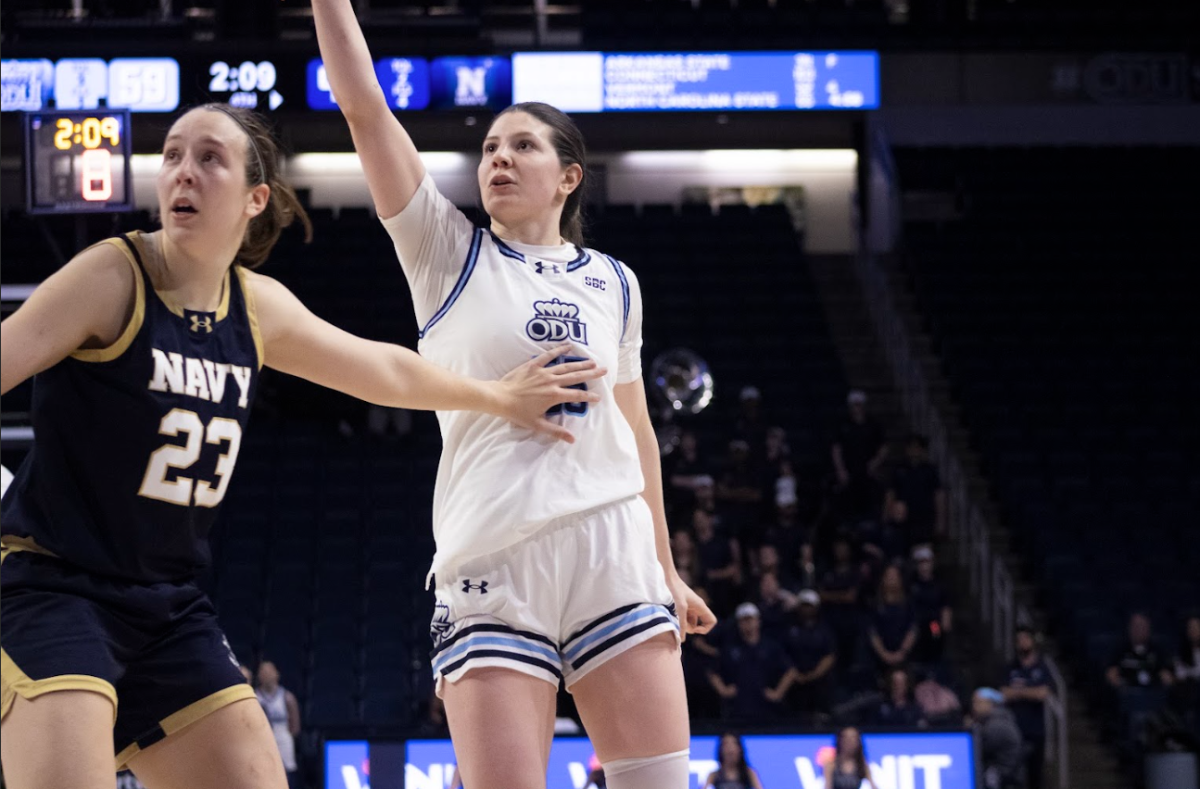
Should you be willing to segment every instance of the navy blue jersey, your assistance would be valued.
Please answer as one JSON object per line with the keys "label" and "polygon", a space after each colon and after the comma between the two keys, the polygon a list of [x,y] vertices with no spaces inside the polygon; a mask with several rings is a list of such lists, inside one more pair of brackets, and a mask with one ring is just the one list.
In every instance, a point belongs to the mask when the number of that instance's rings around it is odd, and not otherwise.
{"label": "navy blue jersey", "polygon": [[132,317],[121,336],[106,349],[79,350],[34,378],[32,412],[35,442],[4,498],[1,519],[4,547],[49,553],[92,573],[140,582],[180,581],[194,577],[211,559],[207,538],[234,470],[263,355],[252,298],[242,268],[233,266],[224,281],[220,305],[214,314],[172,308],[156,293],[141,263],[150,241],[138,233],[103,241],[121,248],[134,270],[136,295]]}

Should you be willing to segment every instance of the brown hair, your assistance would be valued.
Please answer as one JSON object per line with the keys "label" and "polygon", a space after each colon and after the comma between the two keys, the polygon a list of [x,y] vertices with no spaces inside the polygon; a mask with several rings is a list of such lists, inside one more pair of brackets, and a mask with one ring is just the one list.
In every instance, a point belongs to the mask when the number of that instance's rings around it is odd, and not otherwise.
{"label": "brown hair", "polygon": [[576,124],[569,116],[551,105],[539,102],[525,102],[510,106],[498,114],[496,118],[511,112],[523,112],[549,126],[552,131],[551,142],[555,148],[561,166],[565,167],[577,163],[583,171],[579,185],[566,199],[560,219],[560,233],[564,239],[579,246],[583,246],[584,222],[582,211],[587,184],[586,148],[583,136]]}
{"label": "brown hair", "polygon": [[[845,727],[838,732],[835,742],[835,758],[833,769],[839,769],[843,761],[849,759],[853,761],[858,771],[858,778],[862,780],[870,777],[870,771],[865,754],[865,749],[860,732],[853,727]],[[844,753],[842,746],[843,737],[847,731],[854,731],[858,738],[857,751],[852,754]]]}
{"label": "brown hair", "polygon": [[235,259],[236,263],[252,270],[265,262],[284,229],[298,218],[304,228],[306,244],[312,240],[312,224],[293,188],[280,175],[281,150],[266,119],[260,114],[247,109],[220,103],[202,104],[199,109],[221,112],[235,122],[247,136],[246,171],[246,182],[251,187],[263,184],[270,186],[270,195],[266,208],[250,221]]}

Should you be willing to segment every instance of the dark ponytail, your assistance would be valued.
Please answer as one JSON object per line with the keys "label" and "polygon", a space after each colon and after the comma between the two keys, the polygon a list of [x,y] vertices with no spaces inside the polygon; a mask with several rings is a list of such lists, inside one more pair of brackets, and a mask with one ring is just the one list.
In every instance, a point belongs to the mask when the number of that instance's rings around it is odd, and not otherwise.
{"label": "dark ponytail", "polygon": [[251,187],[266,183],[270,188],[270,196],[266,208],[250,221],[235,260],[239,264],[250,269],[260,266],[267,258],[285,228],[298,219],[304,227],[306,243],[312,241],[312,224],[293,188],[280,175],[281,151],[264,116],[250,110],[219,103],[204,104],[200,109],[222,112],[232,119],[247,135],[246,168],[246,181]]}
{"label": "dark ponytail", "polygon": [[560,234],[567,242],[583,246],[585,224],[582,210],[585,203],[585,195],[588,184],[585,142],[581,132],[573,120],[567,115],[553,106],[539,102],[527,102],[511,105],[496,116],[512,112],[524,112],[552,128],[551,141],[556,150],[560,164],[564,167],[577,163],[583,171],[579,185],[566,199],[560,220]]}

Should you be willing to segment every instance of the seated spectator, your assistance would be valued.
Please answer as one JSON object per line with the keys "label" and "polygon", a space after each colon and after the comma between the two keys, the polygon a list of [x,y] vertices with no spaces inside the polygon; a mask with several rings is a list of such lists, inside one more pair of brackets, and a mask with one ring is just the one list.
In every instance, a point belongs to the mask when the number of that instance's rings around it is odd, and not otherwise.
{"label": "seated spectator", "polygon": [[301,731],[300,709],[295,695],[279,684],[280,676],[276,666],[271,661],[265,660],[258,666],[258,685],[256,694],[270,724],[281,755],[287,778],[289,789],[297,789],[302,785],[296,754],[295,739]]}
{"label": "seated spectator", "polygon": [[1175,660],[1175,678],[1178,683],[1189,683],[1194,686],[1200,683],[1200,615],[1191,615],[1185,622],[1180,642],[1179,650]]}
{"label": "seated spectator", "polygon": [[1106,673],[1107,682],[1114,688],[1146,688],[1172,684],[1174,676],[1163,653],[1152,641],[1150,619],[1143,613],[1134,613],[1129,620],[1127,641],[1119,648]]}
{"label": "seated spectator", "polygon": [[719,671],[711,671],[708,676],[712,687],[724,701],[725,718],[759,722],[777,717],[781,711],[781,703],[787,691],[794,672],[785,652],[779,644],[762,636],[759,611],[753,603],[743,603],[736,609],[737,636],[721,649]]}
{"label": "seated spectator", "polygon": [[800,546],[796,563],[796,574],[795,582],[799,588],[817,589],[821,583],[815,559],[813,546],[811,542],[804,542]]}
{"label": "seated spectator", "polygon": [[728,614],[739,595],[742,583],[740,542],[735,538],[718,534],[712,514],[698,508],[693,514],[693,525],[700,565],[702,584],[707,590],[713,601],[714,611],[721,615]]}
{"label": "seated spectator", "polygon": [[908,545],[904,532],[907,515],[906,505],[902,502],[895,501],[885,508],[882,520],[869,518],[859,521],[853,528],[854,533],[862,548],[862,552],[871,564],[873,570],[878,574],[887,565],[902,559],[906,553]]}
{"label": "seated spectator", "polygon": [[763,480],[761,471],[756,468],[751,456],[750,444],[746,440],[736,439],[729,443],[729,454],[725,468],[718,481],[716,494],[718,503],[723,515],[728,521],[725,525],[734,529],[737,536],[746,544],[753,547],[762,543],[761,512],[763,500]]}
{"label": "seated spectator", "polygon": [[792,611],[797,607],[797,596],[791,592],[782,588],[774,573],[765,573],[760,578],[757,604],[759,608],[762,621],[763,635],[782,643],[787,636],[792,620]]}
{"label": "seated spectator", "polygon": [[1021,736],[1012,712],[1004,706],[1002,693],[992,688],[979,688],[972,698],[972,713],[966,724],[975,730],[979,743],[984,789],[1021,789],[1024,785],[1024,762]]}
{"label": "seated spectator", "polygon": [[758,774],[746,761],[744,747],[739,736],[732,733],[725,733],[719,740],[717,754],[717,769],[708,775],[703,789],[763,789]]}
{"label": "seated spectator", "polygon": [[917,685],[914,689],[914,698],[925,721],[931,725],[944,726],[954,725],[961,720],[962,708],[957,694],[939,681],[936,672],[928,668],[919,669]]}
{"label": "seated spectator", "polygon": [[832,460],[843,519],[852,523],[876,515],[879,504],[879,476],[888,453],[884,431],[877,421],[867,414],[867,395],[860,390],[852,390],[847,397],[847,414],[838,425],[831,449]]}
{"label": "seated spectator", "polygon": [[673,513],[689,513],[696,505],[695,489],[706,479],[711,480],[712,467],[702,456],[698,440],[692,431],[685,431],[681,434],[679,446],[664,459],[664,478],[667,484],[666,491],[667,502]]}
{"label": "seated spectator", "polygon": [[710,475],[700,475],[694,479],[693,493],[695,500],[695,508],[710,513],[715,519],[719,520],[717,505],[715,480]]}
{"label": "seated spectator", "polygon": [[846,668],[855,659],[861,620],[860,591],[861,585],[861,570],[853,564],[853,556],[849,540],[844,536],[838,536],[833,543],[834,566],[823,576],[819,589],[822,599],[824,614],[835,634],[837,641],[837,652]]}
{"label": "seated spectator", "polygon": [[765,468],[772,481],[791,473],[791,449],[788,442],[786,430],[780,426],[772,426],[765,433],[764,462]]}
{"label": "seated spectator", "polygon": [[906,669],[899,666],[890,670],[886,677],[886,685],[884,698],[876,712],[875,723],[881,726],[904,728],[924,727],[926,725],[921,709],[917,704],[913,696],[910,677]]}
{"label": "seated spectator", "polygon": [[903,516],[898,523],[906,545],[911,546],[935,542],[935,538],[944,535],[946,530],[946,495],[939,473],[929,458],[927,438],[919,435],[911,435],[905,443],[905,460],[895,468],[885,498],[884,508],[885,518],[892,512],[892,504],[899,502],[904,504]]}
{"label": "seated spectator", "polygon": [[692,533],[688,530],[682,529],[671,535],[672,555],[676,568],[681,574],[687,572],[695,579],[700,573],[700,564],[698,552]]}
{"label": "seated spectator", "polygon": [[1045,741],[1046,734],[1044,714],[1045,702],[1054,692],[1052,678],[1037,646],[1033,631],[1027,627],[1020,627],[1015,634],[1015,645],[1016,657],[1008,668],[1005,683],[1000,689],[1007,706],[1013,713],[1023,740],[1026,766],[1025,772],[1029,789],[1042,789],[1044,773]]}
{"label": "seated spectator", "polygon": [[793,592],[801,588],[796,585],[796,580],[783,565],[779,549],[774,543],[767,542],[761,545],[754,554],[755,564],[752,570],[757,579],[770,573],[775,576],[783,588]]}
{"label": "seated spectator", "polygon": [[758,388],[752,385],[747,385],[742,388],[739,394],[739,412],[734,423],[733,434],[736,439],[746,442],[751,451],[756,458],[761,458],[764,451],[765,438],[767,430],[767,424],[763,411],[761,394]]}
{"label": "seated spectator", "polygon": [[1200,734],[1200,616],[1192,615],[1185,622],[1178,652],[1174,664],[1175,681],[1172,691],[1172,703],[1191,730]]}
{"label": "seated spectator", "polygon": [[799,518],[797,503],[777,500],[773,509],[771,518],[762,529],[761,537],[763,544],[770,543],[776,547],[785,566],[790,566],[800,550],[800,546],[810,538],[810,531]]}
{"label": "seated spectator", "polygon": [[805,589],[800,592],[797,599],[796,624],[788,631],[786,646],[795,671],[790,694],[793,708],[810,717],[828,714],[832,698],[831,674],[836,664],[836,647],[834,635],[828,626],[821,621],[819,616],[820,596],[814,589]]}
{"label": "seated spectator", "polygon": [[918,631],[918,639],[911,658],[916,662],[927,664],[938,664],[942,659],[945,641],[952,628],[952,611],[946,589],[934,576],[935,566],[933,549],[926,545],[914,549],[913,556],[916,567],[915,577],[909,588]]}
{"label": "seated spectator", "polygon": [[871,617],[868,641],[881,668],[899,667],[908,661],[917,640],[917,628],[913,610],[908,600],[899,568],[891,565],[884,572],[879,584],[877,598]]}

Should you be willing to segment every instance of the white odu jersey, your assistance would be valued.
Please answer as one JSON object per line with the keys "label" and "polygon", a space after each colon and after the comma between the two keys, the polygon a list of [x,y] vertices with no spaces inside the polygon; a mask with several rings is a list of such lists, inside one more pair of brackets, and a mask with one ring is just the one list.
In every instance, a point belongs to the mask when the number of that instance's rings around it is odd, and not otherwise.
{"label": "white odu jersey", "polygon": [[466,561],[500,551],[535,533],[553,519],[605,505],[642,492],[644,486],[634,434],[614,400],[614,385],[639,380],[642,308],[638,283],[630,270],[608,256],[568,244],[546,247],[501,241],[486,229],[478,229],[439,192],[428,174],[408,206],[399,215],[382,221],[393,240],[412,293],[420,332],[419,350],[425,358],[458,374],[493,381],[547,349],[568,341],[572,346],[566,359],[591,358],[610,371],[604,378],[586,384],[602,396],[601,402],[560,405],[550,418],[567,427],[577,438],[573,445],[520,429],[497,417],[473,412],[437,412],[444,441],[434,496],[433,523],[437,549],[431,573],[452,572]]}

